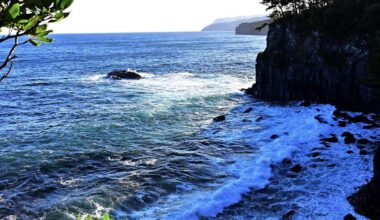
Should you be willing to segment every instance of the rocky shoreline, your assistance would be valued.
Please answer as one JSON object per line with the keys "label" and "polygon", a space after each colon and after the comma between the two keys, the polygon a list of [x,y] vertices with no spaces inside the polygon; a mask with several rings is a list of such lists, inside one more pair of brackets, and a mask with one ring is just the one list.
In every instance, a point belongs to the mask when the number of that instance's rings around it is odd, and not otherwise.
{"label": "rocky shoreline", "polygon": [[[266,50],[258,55],[256,67],[256,83],[245,92],[263,100],[277,101],[286,103],[291,100],[308,100],[303,104],[308,107],[311,102],[336,105],[339,109],[369,113],[380,113],[380,103],[378,99],[380,91],[363,82],[367,74],[366,70],[369,57],[369,48],[354,41],[339,42],[332,40],[318,32],[300,33],[292,23],[280,22],[270,25]],[[371,219],[380,219],[380,143],[370,143],[373,148],[369,153],[363,146],[368,142],[348,133],[334,134],[321,140],[327,147],[330,142],[337,142],[340,134],[347,144],[356,144],[361,147],[360,154],[364,155],[377,153],[374,157],[374,177],[367,185],[362,187],[358,192],[348,198],[357,212]],[[339,126],[344,127],[350,123],[365,123],[364,129],[375,129],[380,127],[379,116],[373,115],[372,119],[362,115],[352,117],[337,110],[334,114]],[[324,124],[324,120],[316,116],[317,120]],[[351,219],[348,215],[347,219]]]}
{"label": "rocky shoreline", "polygon": [[[368,196],[368,187],[361,187],[371,175],[372,165],[372,155],[380,144],[380,138],[374,134],[380,130],[380,122],[375,114],[366,114],[347,112],[336,110],[329,116],[316,105],[306,105],[303,110],[316,109],[308,120],[314,120],[322,126],[330,127],[331,132],[326,135],[320,135],[318,143],[305,143],[305,150],[296,151],[289,157],[277,164],[271,164],[273,175],[268,186],[263,189],[253,191],[245,195],[240,202],[226,209],[223,213],[212,219],[225,219],[234,216],[243,216],[249,218],[257,218],[256,213],[267,212],[267,215],[280,216],[285,220],[305,218],[305,213],[312,212],[313,207],[305,207],[298,201],[313,199],[318,203],[326,200],[324,210],[315,210],[314,217],[319,215],[327,217],[326,209],[334,213],[334,208],[327,205],[334,203],[333,199],[328,202],[326,196],[337,189],[338,198],[346,203],[348,207],[334,215],[346,220],[363,219],[361,214],[376,220],[375,216],[379,216],[375,207],[370,214],[365,212],[367,197],[363,198],[363,193]],[[293,131],[289,130],[282,133],[274,133],[268,136],[268,140],[275,141],[279,139],[286,140]],[[214,119],[214,123],[218,123],[231,120],[229,115],[223,115]],[[248,122],[257,124],[262,121],[271,120],[270,118],[261,117],[256,119],[252,119]],[[240,114],[247,115],[255,113],[255,108],[249,107]],[[361,192],[356,194],[355,201],[351,196],[358,188],[362,188]],[[246,119],[236,118],[232,120],[249,121]],[[376,199],[380,197],[373,196],[368,199]],[[363,211],[357,208],[365,206]],[[361,170],[354,172],[359,166]],[[374,164],[376,171],[378,164]],[[363,168],[360,164],[366,164]],[[355,206],[349,206],[349,202]],[[306,103],[301,103],[302,107]],[[262,207],[266,204],[267,208]]]}

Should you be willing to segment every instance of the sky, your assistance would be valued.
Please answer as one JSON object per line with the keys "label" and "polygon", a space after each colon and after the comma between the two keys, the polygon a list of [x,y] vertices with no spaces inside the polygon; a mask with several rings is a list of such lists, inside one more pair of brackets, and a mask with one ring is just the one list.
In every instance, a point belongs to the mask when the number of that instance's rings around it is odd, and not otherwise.
{"label": "sky", "polygon": [[74,0],[73,4],[70,8],[71,14],[68,18],[52,26],[55,33],[95,33],[130,32],[169,32],[192,31],[198,31],[212,22],[216,19],[221,18],[242,16],[261,15],[266,14],[265,7],[260,4],[260,0]]}

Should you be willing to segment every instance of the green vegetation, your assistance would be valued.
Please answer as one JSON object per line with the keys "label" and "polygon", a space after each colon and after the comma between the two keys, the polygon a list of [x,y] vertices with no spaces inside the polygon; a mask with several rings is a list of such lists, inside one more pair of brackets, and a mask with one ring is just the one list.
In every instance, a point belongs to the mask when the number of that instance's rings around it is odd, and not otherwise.
{"label": "green vegetation", "polygon": [[16,57],[14,54],[17,47],[24,44],[30,43],[35,46],[39,46],[42,43],[51,43],[52,39],[47,36],[53,31],[48,29],[48,24],[59,21],[67,17],[70,14],[66,11],[74,1],[72,0],[0,0],[0,43],[3,43],[7,41],[12,42],[9,50],[4,60],[0,64],[0,71],[6,71],[0,75],[0,81],[4,80],[9,74],[13,66],[13,62]]}

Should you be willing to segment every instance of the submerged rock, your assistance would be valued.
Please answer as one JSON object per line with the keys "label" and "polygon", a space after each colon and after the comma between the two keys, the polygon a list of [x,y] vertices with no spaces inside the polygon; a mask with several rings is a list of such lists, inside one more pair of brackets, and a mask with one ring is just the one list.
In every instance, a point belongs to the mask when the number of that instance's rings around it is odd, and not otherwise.
{"label": "submerged rock", "polygon": [[332,136],[332,137],[320,139],[324,142],[335,143],[336,143],[340,142],[339,141],[337,137],[336,136]]}
{"label": "submerged rock", "polygon": [[253,108],[249,107],[251,108],[248,108],[248,109],[243,112],[245,113],[249,113],[253,111]]}
{"label": "submerged rock", "polygon": [[290,211],[284,215],[281,219],[282,220],[291,220],[294,216],[296,213],[296,211],[294,210],[292,210]]}
{"label": "submerged rock", "polygon": [[358,144],[365,145],[371,144],[372,142],[367,139],[360,139],[359,141],[358,139]]}
{"label": "submerged rock", "polygon": [[323,120],[322,115],[318,115],[314,117],[319,123],[324,124],[328,124],[328,123],[324,118]]}
{"label": "submerged rock", "polygon": [[303,167],[302,166],[298,164],[299,165],[295,165],[291,170],[292,172],[299,173],[303,170]]}
{"label": "submerged rock", "polygon": [[220,115],[222,116],[219,116],[213,119],[213,122],[221,122],[226,120],[226,117],[224,115]]}
{"label": "submerged rock", "polygon": [[116,70],[111,72],[107,75],[107,78],[115,79],[116,80],[127,79],[134,80],[141,79],[142,77],[142,76],[138,74],[139,73],[132,71],[120,70]]}
{"label": "submerged rock", "polygon": [[275,134],[271,136],[271,139],[274,140],[279,138],[280,136],[276,134]]}
{"label": "submerged rock", "polygon": [[260,118],[259,116],[256,120],[256,122],[259,122],[263,120],[264,118],[260,116]]}

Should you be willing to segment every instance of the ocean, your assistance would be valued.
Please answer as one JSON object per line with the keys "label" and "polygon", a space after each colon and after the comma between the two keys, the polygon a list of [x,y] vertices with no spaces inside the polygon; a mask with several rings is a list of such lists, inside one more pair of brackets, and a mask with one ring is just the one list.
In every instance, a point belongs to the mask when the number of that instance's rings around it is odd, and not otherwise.
{"label": "ocean", "polygon": [[[10,77],[0,84],[0,218],[35,219],[75,219],[78,214],[91,214],[98,217],[107,212],[118,219],[278,219],[293,210],[295,219],[340,219],[348,213],[355,213],[345,198],[371,178],[371,155],[362,156],[354,145],[347,146],[340,141],[327,147],[321,145],[319,138],[347,131],[369,138],[380,131],[363,129],[354,123],[346,128],[339,128],[333,118],[334,106],[314,105],[308,108],[300,107],[297,102],[284,105],[266,103],[245,95],[240,89],[249,87],[255,82],[255,57],[266,48],[266,36],[236,36],[231,32],[199,32],[191,33],[74,34],[70,35],[54,35],[55,43],[39,47],[26,46],[17,50],[18,58]],[[112,80],[105,77],[111,70],[136,70],[144,77],[140,80]],[[299,174],[289,170],[297,163],[304,167]],[[213,122],[214,117],[226,115],[226,121]],[[329,123],[321,123],[314,118],[318,115]],[[1,45],[2,56],[7,46]],[[346,154],[346,150],[353,150],[353,155]],[[282,161],[289,157],[288,164]]]}

